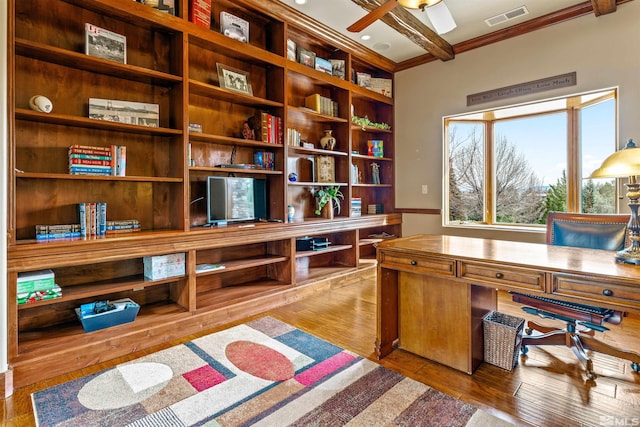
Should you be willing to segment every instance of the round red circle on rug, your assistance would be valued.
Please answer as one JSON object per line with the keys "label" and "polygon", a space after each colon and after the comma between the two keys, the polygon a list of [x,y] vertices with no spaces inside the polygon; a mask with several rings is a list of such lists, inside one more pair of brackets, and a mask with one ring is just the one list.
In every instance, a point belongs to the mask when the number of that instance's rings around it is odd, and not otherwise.
{"label": "round red circle on rug", "polygon": [[241,370],[259,378],[271,381],[283,381],[293,377],[295,370],[293,365],[289,359],[281,353],[265,345],[249,341],[235,341],[228,344],[225,350],[225,353],[228,360]]}

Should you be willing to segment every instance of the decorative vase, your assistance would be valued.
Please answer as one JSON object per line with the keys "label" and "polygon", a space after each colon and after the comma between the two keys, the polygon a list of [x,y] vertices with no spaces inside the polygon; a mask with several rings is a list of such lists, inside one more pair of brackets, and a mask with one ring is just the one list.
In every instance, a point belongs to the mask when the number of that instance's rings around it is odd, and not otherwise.
{"label": "decorative vase", "polygon": [[334,149],[336,144],[336,140],[332,135],[332,130],[324,130],[324,135],[320,140],[320,147],[323,149],[328,150],[332,150]]}
{"label": "decorative vase", "polygon": [[334,217],[334,209],[333,200],[329,200],[321,210],[321,217],[327,219],[333,219]]}

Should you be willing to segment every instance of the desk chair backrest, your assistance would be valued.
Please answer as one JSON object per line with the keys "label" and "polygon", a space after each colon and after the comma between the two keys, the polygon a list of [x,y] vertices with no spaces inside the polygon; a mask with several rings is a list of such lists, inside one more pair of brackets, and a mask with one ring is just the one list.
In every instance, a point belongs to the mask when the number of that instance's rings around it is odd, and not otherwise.
{"label": "desk chair backrest", "polygon": [[623,214],[590,214],[559,212],[549,212],[547,220],[546,244],[618,251],[624,249],[628,244],[628,229],[629,215]]}

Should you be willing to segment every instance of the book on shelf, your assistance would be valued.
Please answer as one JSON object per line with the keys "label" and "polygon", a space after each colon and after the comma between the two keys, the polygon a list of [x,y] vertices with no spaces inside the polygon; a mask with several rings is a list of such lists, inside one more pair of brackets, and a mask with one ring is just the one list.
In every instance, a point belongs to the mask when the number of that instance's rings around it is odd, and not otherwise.
{"label": "book on shelf", "polygon": [[301,135],[299,131],[295,129],[291,128],[287,128],[287,144],[290,146],[300,146],[301,144]]}
{"label": "book on shelf", "polygon": [[126,146],[121,146],[113,145],[109,147],[98,147],[73,145],[68,148],[69,168],[70,174],[79,175],[102,175],[125,176],[126,172]]}
{"label": "book on shelf", "polygon": [[80,230],[80,224],[75,223],[73,224],[68,224],[36,225],[35,230],[36,240],[49,240],[72,239],[81,237]]}
{"label": "book on shelf", "polygon": [[351,202],[351,216],[353,217],[357,217],[361,216],[362,212],[362,199],[357,197],[352,197]]}
{"label": "book on shelf", "polygon": [[287,59],[294,61],[296,61],[297,57],[296,56],[296,42],[290,39],[287,39]]}
{"label": "book on shelf", "polygon": [[305,107],[315,111],[318,113],[334,117],[338,117],[338,103],[327,97],[323,96],[319,94],[313,94],[305,97]]}
{"label": "book on shelf", "polygon": [[382,204],[369,204],[367,207],[367,213],[370,214],[379,214],[384,213],[384,208]]}
{"label": "book on shelf", "polygon": [[254,164],[266,170],[275,170],[275,157],[273,152],[263,151],[255,151],[254,154]]}
{"label": "book on shelf", "polygon": [[116,145],[111,145],[112,153],[112,176],[126,176],[126,146]]}
{"label": "book on shelf", "polygon": [[212,0],[189,0],[189,20],[193,23],[199,26],[209,29],[211,25],[211,20]]}
{"label": "book on shelf", "polygon": [[85,53],[88,55],[117,62],[126,64],[126,36],[99,27],[89,23],[85,23]]}
{"label": "book on shelf", "polygon": [[244,43],[249,43],[249,22],[228,12],[222,11],[220,14],[220,32],[226,36]]}
{"label": "book on shelf", "polygon": [[262,112],[255,116],[253,121],[255,127],[254,132],[256,140],[273,144],[283,144],[283,138],[284,134],[282,118],[265,112]]}

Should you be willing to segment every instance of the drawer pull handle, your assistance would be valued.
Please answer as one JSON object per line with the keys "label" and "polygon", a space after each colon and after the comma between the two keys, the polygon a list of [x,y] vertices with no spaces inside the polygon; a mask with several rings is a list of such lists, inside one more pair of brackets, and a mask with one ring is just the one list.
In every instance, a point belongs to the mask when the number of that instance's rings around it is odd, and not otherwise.
{"label": "drawer pull handle", "polygon": [[609,289],[604,289],[602,293],[603,293],[603,295],[608,297],[613,296],[613,291]]}
{"label": "drawer pull handle", "polygon": [[412,261],[411,259],[410,264],[414,266],[417,265],[417,261],[413,260]]}
{"label": "drawer pull handle", "polygon": [[505,276],[501,273],[497,273],[496,272],[495,277],[499,279],[503,279],[504,277]]}

